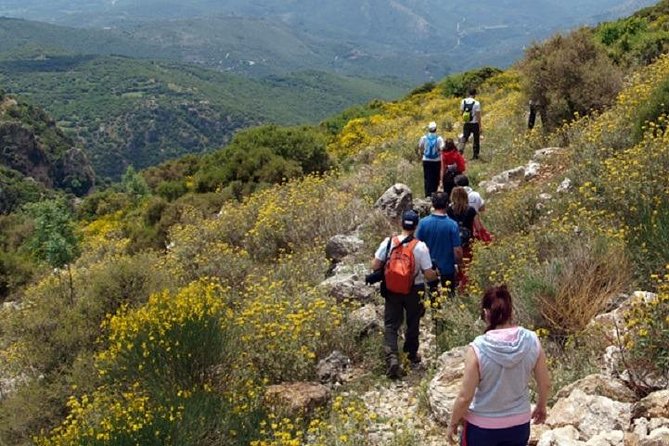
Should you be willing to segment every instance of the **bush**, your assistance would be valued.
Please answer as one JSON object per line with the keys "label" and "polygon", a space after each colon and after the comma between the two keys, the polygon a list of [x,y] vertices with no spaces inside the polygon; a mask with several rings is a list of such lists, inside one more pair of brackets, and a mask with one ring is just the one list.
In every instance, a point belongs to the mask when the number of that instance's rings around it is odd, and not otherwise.
{"label": "bush", "polygon": [[497,75],[502,73],[502,70],[492,67],[485,67],[450,76],[440,83],[444,96],[466,97],[469,89],[473,88],[477,89],[487,80]]}
{"label": "bush", "polygon": [[565,120],[571,120],[575,114],[585,115],[602,109],[613,102],[622,85],[622,75],[620,69],[613,65],[603,48],[595,43],[589,30],[583,29],[565,36],[558,35],[541,44],[535,44],[526,50],[525,56],[518,66],[525,77],[524,90],[529,98],[538,101],[546,107],[548,122],[544,124],[551,128],[557,127]]}
{"label": "bush", "polygon": [[[646,131],[649,131],[656,135],[663,133],[667,130],[667,122],[666,117],[669,113],[669,79],[665,79],[662,83],[655,88],[648,101],[641,103],[635,118],[633,129],[633,140],[635,144],[641,141]],[[649,126],[652,122],[653,126]]]}

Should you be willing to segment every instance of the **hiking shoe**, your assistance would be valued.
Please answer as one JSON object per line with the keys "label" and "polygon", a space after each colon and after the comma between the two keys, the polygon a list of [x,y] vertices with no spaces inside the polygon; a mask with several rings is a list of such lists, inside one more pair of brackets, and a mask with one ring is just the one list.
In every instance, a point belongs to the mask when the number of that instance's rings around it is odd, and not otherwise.
{"label": "hiking shoe", "polygon": [[393,379],[399,379],[401,376],[401,370],[399,360],[395,357],[394,357],[389,360],[389,363],[388,368],[386,374],[388,378]]}
{"label": "hiking shoe", "polygon": [[415,354],[410,354],[409,353],[408,358],[412,366],[415,366],[421,364],[422,360],[422,356],[421,358],[420,354],[417,353]]}

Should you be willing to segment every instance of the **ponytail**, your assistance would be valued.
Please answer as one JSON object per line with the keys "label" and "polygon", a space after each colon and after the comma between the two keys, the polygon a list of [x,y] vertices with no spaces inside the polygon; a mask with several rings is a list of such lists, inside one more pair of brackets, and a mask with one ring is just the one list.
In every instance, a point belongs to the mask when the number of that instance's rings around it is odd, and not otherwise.
{"label": "ponytail", "polygon": [[[481,318],[488,323],[485,332],[496,329],[498,326],[503,325],[510,321],[512,316],[512,299],[510,294],[506,285],[501,285],[488,288],[484,294],[481,303]],[[488,310],[488,319],[485,318],[485,310]]]}

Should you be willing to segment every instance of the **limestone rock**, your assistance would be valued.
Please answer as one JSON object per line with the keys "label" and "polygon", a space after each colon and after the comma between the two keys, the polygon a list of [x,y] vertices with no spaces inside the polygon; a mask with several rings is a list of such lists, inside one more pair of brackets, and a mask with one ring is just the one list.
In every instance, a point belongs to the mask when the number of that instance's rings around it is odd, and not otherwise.
{"label": "limestone rock", "polygon": [[547,193],[542,193],[537,197],[542,201],[548,201],[552,200],[553,196],[551,194]]}
{"label": "limestone rock", "polygon": [[428,400],[430,408],[436,420],[443,425],[447,425],[452,411],[453,404],[459,392],[462,379],[464,375],[464,356],[468,346],[462,346],[444,353],[438,360],[439,367],[436,374],[429,384],[428,393]]}
{"label": "limestone rock", "polygon": [[528,442],[528,446],[537,446],[538,443],[543,434],[551,430],[550,428],[544,424],[540,424],[538,425],[531,425],[530,436]]}
{"label": "limestone rock", "polygon": [[543,148],[535,151],[533,158],[534,161],[541,161],[546,159],[552,156],[552,155],[561,153],[567,150],[566,148],[558,147],[549,147],[547,148]]}
{"label": "limestone rock", "polygon": [[356,334],[357,338],[365,336],[374,331],[382,329],[383,325],[383,320],[376,305],[372,304],[368,304],[356,310],[355,310],[349,315],[349,319],[356,330]]}
{"label": "limestone rock", "polygon": [[663,427],[652,431],[647,437],[640,440],[639,446],[664,446],[669,445],[669,427]]}
{"label": "limestone rock", "polygon": [[631,421],[631,404],[615,401],[607,397],[596,395],[588,395],[579,389],[574,389],[567,398],[559,400],[550,411],[546,424],[554,428],[572,425],[581,433],[581,439],[588,440],[600,433],[618,430],[627,431]]}
{"label": "limestone rock", "polygon": [[539,440],[536,446],[583,446],[585,443],[578,440],[580,435],[577,429],[570,425],[567,425],[544,433]]}
{"label": "limestone rock", "polygon": [[585,445],[590,446],[625,446],[625,433],[620,430],[616,430],[609,432],[603,432],[596,435],[586,442]]}
{"label": "limestone rock", "polygon": [[330,397],[330,390],[322,384],[306,382],[296,382],[294,383],[285,383],[269,386],[266,391],[265,396],[266,403],[275,408],[285,410],[292,414],[302,414],[327,403]]}
{"label": "limestone rock", "polygon": [[346,257],[359,252],[364,245],[364,242],[358,237],[354,235],[336,235],[331,238],[328,241],[325,249],[327,258],[335,262],[339,262]]}
{"label": "limestone rock", "polygon": [[650,394],[633,406],[632,413],[634,418],[638,418],[642,417],[650,419],[653,418],[669,418],[669,390],[664,390],[660,391],[657,391]]}
{"label": "limestone rock", "polygon": [[571,394],[573,390],[578,389],[588,395],[601,395],[616,401],[632,403],[637,400],[636,395],[627,387],[623,381],[600,374],[593,374],[564,387],[556,393],[556,399],[566,398]]}
{"label": "limestone rock", "polygon": [[357,274],[338,274],[323,281],[319,286],[325,289],[329,295],[334,297],[339,303],[347,299],[354,301],[366,302],[371,300],[375,293],[375,288],[366,285]]}
{"label": "limestone rock", "polygon": [[335,350],[325,358],[319,361],[316,370],[317,375],[321,383],[325,384],[328,383],[332,384],[337,383],[341,383],[346,381],[346,377],[351,365],[350,359],[345,355],[339,351]]}
{"label": "limestone rock", "polygon": [[572,183],[571,179],[567,178],[565,178],[558,187],[556,191],[558,193],[565,193],[572,189]]}
{"label": "limestone rock", "polygon": [[407,186],[401,183],[397,183],[385,191],[383,195],[376,201],[374,207],[378,209],[387,217],[391,219],[397,219],[401,217],[402,213],[412,207],[413,197],[411,189]]}
{"label": "limestone rock", "polygon": [[432,210],[432,203],[430,199],[415,198],[413,201],[412,208],[418,213],[421,218],[430,214]]}
{"label": "limestone rock", "polygon": [[536,162],[532,161],[525,167],[524,178],[527,182],[528,181],[538,176],[540,168],[540,164]]}

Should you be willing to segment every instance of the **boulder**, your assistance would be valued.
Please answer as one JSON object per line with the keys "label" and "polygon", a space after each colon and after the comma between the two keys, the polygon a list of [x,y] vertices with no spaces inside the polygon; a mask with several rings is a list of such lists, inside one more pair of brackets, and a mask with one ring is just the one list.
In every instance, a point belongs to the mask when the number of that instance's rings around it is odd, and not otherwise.
{"label": "boulder", "polygon": [[663,427],[652,431],[647,437],[640,440],[639,446],[664,446],[669,445],[669,427]]}
{"label": "boulder", "polygon": [[377,330],[381,330],[384,324],[382,317],[379,313],[379,310],[376,305],[370,303],[350,313],[349,320],[355,328],[355,333],[357,338],[363,337]]}
{"label": "boulder", "polygon": [[430,408],[436,421],[444,425],[448,425],[452,410],[453,404],[459,392],[462,379],[464,375],[464,357],[468,346],[462,346],[446,352],[439,357],[438,362],[438,369],[428,388],[428,400]]}
{"label": "boulder", "polygon": [[536,162],[532,161],[525,167],[524,177],[524,181],[528,181],[538,176],[540,168],[540,164]]}
{"label": "boulder", "polygon": [[385,191],[383,195],[376,201],[374,207],[378,209],[387,217],[394,220],[399,219],[405,210],[411,209],[413,201],[413,197],[411,189],[407,186],[401,183],[397,183]]}
{"label": "boulder", "polygon": [[339,302],[346,300],[365,302],[371,301],[375,293],[375,288],[367,285],[360,278],[357,274],[337,274],[322,282],[319,286],[326,290],[327,294],[333,297]]}
{"label": "boulder", "polygon": [[588,395],[601,395],[616,401],[631,403],[635,402],[637,399],[633,391],[628,388],[623,381],[600,374],[593,374],[564,387],[556,393],[556,399],[568,398],[572,391],[577,389]]}
{"label": "boulder", "polygon": [[339,262],[346,257],[357,253],[364,247],[364,242],[358,237],[354,235],[336,235],[331,238],[328,241],[325,249],[327,258],[335,262]]}
{"label": "boulder", "polygon": [[543,148],[535,151],[533,156],[533,160],[538,162],[546,159],[557,153],[561,153],[567,150],[566,148],[556,147],[550,147],[546,148]]}
{"label": "boulder", "polygon": [[579,441],[580,432],[572,426],[568,425],[556,429],[547,431],[542,434],[536,446],[581,446],[586,443]]}
{"label": "boulder", "polygon": [[587,441],[596,435],[603,432],[610,432],[616,430],[627,431],[630,425],[632,404],[616,401],[606,397],[597,395],[588,395],[579,389],[574,389],[567,398],[559,400],[550,411],[546,424],[553,428],[557,428],[572,425],[581,433],[580,438]]}
{"label": "boulder", "polygon": [[307,413],[317,407],[325,405],[329,401],[330,395],[330,390],[325,386],[319,383],[303,382],[296,382],[294,383],[285,383],[269,386],[265,393],[265,401],[270,407],[284,411],[294,415]]}
{"label": "boulder", "polygon": [[345,382],[351,365],[351,361],[347,356],[340,352],[335,350],[325,358],[319,361],[316,370],[317,375],[321,383],[326,384],[332,384]]}
{"label": "boulder", "polygon": [[432,212],[432,201],[429,199],[415,198],[413,201],[412,208],[418,213],[421,218],[428,215]]}
{"label": "boulder", "polygon": [[656,418],[669,418],[669,390],[662,390],[651,393],[633,406],[632,411],[633,418],[641,418],[641,417],[649,419]]}
{"label": "boulder", "polygon": [[584,445],[591,446],[625,446],[625,433],[620,430],[617,430],[609,432],[602,432],[594,436],[589,440]]}

